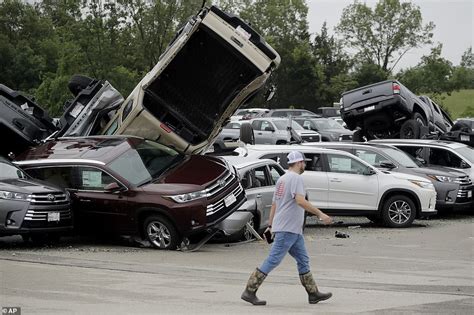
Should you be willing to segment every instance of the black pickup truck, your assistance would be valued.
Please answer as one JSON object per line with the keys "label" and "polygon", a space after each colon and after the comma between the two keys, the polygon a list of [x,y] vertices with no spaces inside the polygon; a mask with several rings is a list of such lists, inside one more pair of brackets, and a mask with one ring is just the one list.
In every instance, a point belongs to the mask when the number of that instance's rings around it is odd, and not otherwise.
{"label": "black pickup truck", "polygon": [[426,96],[419,97],[413,93],[399,82],[394,79],[385,81],[362,87],[343,93],[341,101],[341,115],[350,130],[358,129],[354,134],[354,141],[361,141],[364,136],[367,140],[379,138],[419,138],[432,134],[443,134],[449,131],[453,124],[449,116],[439,106]]}

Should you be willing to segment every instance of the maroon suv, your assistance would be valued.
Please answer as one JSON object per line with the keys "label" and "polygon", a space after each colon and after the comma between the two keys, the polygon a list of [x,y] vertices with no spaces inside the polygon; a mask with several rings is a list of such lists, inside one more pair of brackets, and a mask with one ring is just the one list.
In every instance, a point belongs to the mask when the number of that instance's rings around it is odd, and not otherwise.
{"label": "maroon suv", "polygon": [[15,163],[20,166],[33,177],[53,183],[70,191],[75,219],[75,226],[79,232],[95,231],[124,235],[137,235],[148,239],[157,249],[172,249],[177,247],[183,238],[213,227],[235,211],[245,200],[245,194],[239,182],[235,169],[222,159],[208,156],[194,155],[183,155],[171,148],[155,142],[135,137],[107,136],[81,138],[61,138],[30,149],[18,157]]}

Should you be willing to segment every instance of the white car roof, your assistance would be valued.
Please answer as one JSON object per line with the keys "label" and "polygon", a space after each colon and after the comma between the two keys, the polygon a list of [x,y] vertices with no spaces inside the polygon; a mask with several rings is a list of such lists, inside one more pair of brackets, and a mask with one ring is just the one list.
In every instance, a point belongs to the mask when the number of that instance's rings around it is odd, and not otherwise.
{"label": "white car roof", "polygon": [[256,165],[258,165],[279,164],[275,161],[270,159],[257,159],[240,156],[223,156],[223,158],[238,169],[241,169],[249,166]]}
{"label": "white car roof", "polygon": [[454,149],[467,146],[466,144],[456,142],[439,140],[421,139],[383,139],[379,140],[372,140],[368,142],[375,143],[384,143],[397,144],[430,145],[436,145],[440,146],[447,147]]}

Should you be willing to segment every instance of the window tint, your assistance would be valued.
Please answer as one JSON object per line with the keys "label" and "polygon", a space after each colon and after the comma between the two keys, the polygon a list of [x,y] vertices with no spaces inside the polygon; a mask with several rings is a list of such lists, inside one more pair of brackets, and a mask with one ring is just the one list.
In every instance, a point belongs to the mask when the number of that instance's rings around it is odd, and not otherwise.
{"label": "window tint", "polygon": [[33,177],[50,183],[63,188],[70,188],[77,189],[77,188],[74,182],[72,167],[47,167],[43,168],[31,168],[26,170],[27,173]]}
{"label": "window tint", "polygon": [[264,186],[268,186],[271,185],[267,173],[266,166],[262,166],[255,169],[255,177],[256,185],[260,186],[260,187]]}
{"label": "window tint", "polygon": [[261,157],[261,159],[271,159],[275,161],[284,169],[288,169],[287,158],[287,153],[271,153],[273,154],[268,154]]}
{"label": "window tint", "polygon": [[122,121],[124,121],[129,114],[131,112],[133,103],[133,99],[131,99],[127,104],[124,109],[122,113]]}
{"label": "window tint", "polygon": [[255,130],[261,130],[262,121],[258,120],[254,121],[252,123],[252,128]]}
{"label": "window tint", "polygon": [[305,153],[305,158],[310,160],[311,161],[306,161],[306,165],[305,170],[312,171],[323,171],[322,155],[320,154]]}
{"label": "window tint", "polygon": [[405,146],[397,146],[397,148],[401,149],[401,150],[415,158],[423,158],[423,147]]}
{"label": "window tint", "polygon": [[368,168],[358,161],[350,157],[341,155],[333,154],[328,154],[327,157],[328,157],[329,167],[330,172],[342,173],[355,174],[362,174]]}
{"label": "window tint", "polygon": [[240,129],[241,124],[239,123],[233,122],[228,123],[227,125],[225,125],[223,129]]}
{"label": "window tint", "polygon": [[444,149],[430,148],[429,157],[429,163],[435,165],[445,166],[450,167],[461,168],[461,165],[462,159],[453,153],[449,151]]}

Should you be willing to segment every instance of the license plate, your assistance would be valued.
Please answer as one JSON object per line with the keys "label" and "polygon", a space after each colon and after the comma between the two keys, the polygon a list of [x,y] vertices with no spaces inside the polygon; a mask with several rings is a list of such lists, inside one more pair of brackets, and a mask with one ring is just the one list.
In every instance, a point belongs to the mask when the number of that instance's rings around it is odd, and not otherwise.
{"label": "license plate", "polygon": [[375,105],[371,106],[369,106],[364,108],[364,112],[370,111],[375,109]]}
{"label": "license plate", "polygon": [[236,197],[232,194],[228,196],[224,199],[225,206],[228,207],[233,204],[236,200]]}
{"label": "license plate", "polygon": [[473,197],[472,196],[472,191],[468,191],[467,196],[469,198]]}
{"label": "license plate", "polygon": [[48,222],[60,221],[60,213],[58,212],[48,212],[47,219]]}
{"label": "license plate", "polygon": [[470,141],[470,137],[467,135],[460,135],[460,140],[463,141]]}

